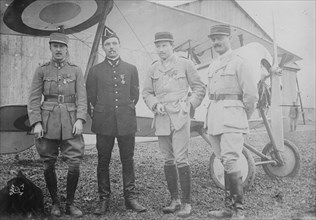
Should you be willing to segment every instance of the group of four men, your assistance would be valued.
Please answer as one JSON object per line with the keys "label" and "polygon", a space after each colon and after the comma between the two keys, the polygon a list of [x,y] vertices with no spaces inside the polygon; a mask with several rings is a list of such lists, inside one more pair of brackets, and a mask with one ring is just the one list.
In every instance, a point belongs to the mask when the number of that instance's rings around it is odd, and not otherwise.
{"label": "group of four men", "polygon": [[[61,216],[60,202],[57,192],[57,180],[55,165],[59,152],[68,164],[68,169],[66,190],[67,194],[65,213],[77,217],[83,216],[82,211],[73,204],[79,176],[79,167],[84,153],[83,124],[86,120],[86,111],[92,118],[92,131],[96,133],[98,156],[97,175],[99,199],[94,214],[103,215],[108,211],[111,192],[109,166],[115,139],[117,139],[122,167],[123,189],[126,208],[142,213],[147,209],[138,203],[136,194],[134,160],[135,135],[137,128],[135,107],[139,99],[139,83],[138,72],[135,66],[123,61],[120,56],[120,38],[107,28],[101,42],[106,55],[105,60],[91,68],[85,84],[81,69],[68,61],[68,37],[60,33],[53,33],[49,40],[52,60],[38,67],[33,78],[28,104],[29,119],[35,133],[37,150],[44,163],[44,175],[47,187],[52,199],[51,215]],[[205,96],[206,88],[192,62],[175,54],[173,35],[169,32],[157,32],[154,41],[160,59],[152,64],[145,78],[142,95],[147,106],[154,114],[155,133],[158,137],[159,147],[164,159],[164,172],[172,202],[161,210],[165,213],[176,213],[180,217],[190,216],[192,212],[191,199],[191,173],[188,156],[190,133],[190,118]],[[243,196],[242,179],[238,160],[242,153],[243,143],[243,134],[248,132],[248,119],[254,110],[257,94],[256,84],[252,79],[252,72],[248,62],[232,52],[230,43],[231,29],[226,25],[217,25],[211,28],[210,36],[214,49],[219,55],[210,66],[208,76],[208,93],[210,101],[207,112],[206,125],[210,140],[216,154],[221,160],[225,170],[225,209],[218,211],[211,211],[208,216],[243,218]],[[183,194],[179,196],[179,186]]]}

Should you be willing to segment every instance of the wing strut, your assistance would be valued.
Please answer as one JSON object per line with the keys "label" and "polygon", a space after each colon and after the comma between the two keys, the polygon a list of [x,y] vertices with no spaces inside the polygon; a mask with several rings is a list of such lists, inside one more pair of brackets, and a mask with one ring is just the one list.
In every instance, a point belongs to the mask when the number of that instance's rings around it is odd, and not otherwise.
{"label": "wing strut", "polygon": [[303,120],[304,125],[306,125],[305,116],[304,108],[303,107],[302,103],[301,94],[299,86],[299,84],[297,76],[296,77],[296,81],[298,93],[297,91],[297,98],[299,98],[301,108],[301,112]]}
{"label": "wing strut", "polygon": [[84,77],[86,81],[88,73],[90,69],[93,65],[98,49],[98,48],[105,24],[106,19],[108,14],[111,10],[113,7],[113,0],[108,0],[106,4],[104,5],[104,9],[101,15],[100,16],[100,21],[98,25],[92,47],[87,65]]}

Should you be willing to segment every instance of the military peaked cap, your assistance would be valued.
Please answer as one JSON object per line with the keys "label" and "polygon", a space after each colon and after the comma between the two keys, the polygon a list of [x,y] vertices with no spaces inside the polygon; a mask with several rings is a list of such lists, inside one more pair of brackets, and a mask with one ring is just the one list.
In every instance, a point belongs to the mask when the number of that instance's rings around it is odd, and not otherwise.
{"label": "military peaked cap", "polygon": [[49,44],[50,43],[57,43],[66,44],[64,45],[68,46],[69,38],[68,36],[62,33],[55,32],[57,33],[52,33],[50,36]]}
{"label": "military peaked cap", "polygon": [[173,35],[169,32],[157,32],[155,35],[155,39],[154,43],[156,43],[162,41],[167,41],[174,42]]}
{"label": "military peaked cap", "polygon": [[225,35],[229,36],[231,34],[231,30],[229,25],[216,25],[212,26],[210,30],[210,34],[208,36],[209,38],[214,35]]}

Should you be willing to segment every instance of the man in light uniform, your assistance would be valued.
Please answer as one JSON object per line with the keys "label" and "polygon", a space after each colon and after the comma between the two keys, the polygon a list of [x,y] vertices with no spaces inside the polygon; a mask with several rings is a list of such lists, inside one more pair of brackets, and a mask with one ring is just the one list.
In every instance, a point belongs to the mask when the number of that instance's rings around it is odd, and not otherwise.
{"label": "man in light uniform", "polygon": [[224,167],[225,191],[225,209],[218,211],[210,211],[209,217],[230,217],[240,219],[244,218],[242,211],[243,209],[243,191],[241,169],[238,160],[242,154],[244,139],[243,135],[249,132],[248,121],[255,108],[255,104],[258,99],[258,95],[256,83],[253,77],[254,73],[249,64],[244,59],[233,52],[231,48],[231,28],[227,25],[218,25],[211,27],[210,36],[214,50],[220,55],[210,65],[208,75],[208,95],[210,100],[210,104],[208,108],[206,121],[207,129],[212,146],[216,155],[221,161]]}
{"label": "man in light uniform", "polygon": [[[163,209],[163,213],[172,213],[180,209],[177,215],[181,217],[188,217],[191,213],[191,173],[188,158],[188,152],[190,133],[190,112],[193,113],[193,110],[200,105],[205,95],[205,86],[201,81],[197,71],[191,61],[185,58],[179,57],[173,52],[174,47],[172,34],[169,32],[159,32],[155,34],[155,44],[160,60],[153,63],[146,77],[142,94],[145,102],[149,108],[155,113],[154,125],[158,139],[160,150],[164,158],[164,171],[171,197],[171,204]],[[182,193],[182,201],[183,205],[180,210],[181,204],[178,194],[178,174]],[[191,96],[187,95],[190,87],[192,89]]]}
{"label": "man in light uniform", "polygon": [[[55,170],[55,164],[60,150],[61,156],[65,159],[68,165],[67,183],[66,188],[67,193],[66,204],[66,213],[76,217],[84,215],[77,207],[73,205],[75,192],[78,184],[80,164],[84,154],[84,142],[82,134],[83,124],[86,120],[87,106],[87,98],[83,75],[80,67],[68,61],[67,57],[68,53],[68,43],[69,39],[65,34],[59,33],[51,33],[49,42],[52,55],[52,60],[38,67],[34,75],[28,102],[28,112],[30,123],[33,127],[36,140],[35,144],[38,152],[45,165],[44,175],[47,187],[51,196],[53,204],[51,211],[52,216],[61,216],[60,203],[57,193],[57,178]],[[42,103],[42,95],[44,98]]]}

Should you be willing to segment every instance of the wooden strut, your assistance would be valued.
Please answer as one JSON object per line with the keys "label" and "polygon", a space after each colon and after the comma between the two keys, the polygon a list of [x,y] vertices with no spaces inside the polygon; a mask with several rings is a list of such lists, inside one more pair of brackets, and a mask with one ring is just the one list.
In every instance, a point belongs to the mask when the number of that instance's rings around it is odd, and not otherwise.
{"label": "wooden strut", "polygon": [[112,10],[113,6],[113,0],[107,0],[107,2],[104,6],[104,8],[103,12],[100,16],[100,21],[98,25],[93,43],[93,45],[90,54],[86,69],[84,76],[85,81],[86,80],[91,67],[93,66],[98,49],[101,37],[102,37],[104,26],[105,28],[105,23],[108,13]]}
{"label": "wooden strut", "polygon": [[240,43],[241,48],[243,45],[244,47],[244,41],[243,34],[239,34],[238,36]]}
{"label": "wooden strut", "polygon": [[[273,151],[276,152],[276,157],[274,160],[269,158],[267,155],[265,155],[257,150],[252,146],[246,143],[244,143],[244,147],[258,156],[263,159],[265,159],[265,161],[255,163],[256,166],[266,164],[281,165],[279,166],[283,165],[283,161],[282,158],[277,150],[275,150]],[[212,147],[212,145],[203,128],[202,128],[198,130],[197,131],[202,138]],[[267,127],[268,132],[270,132],[269,136],[272,137],[271,140],[274,145],[275,143],[273,137],[271,134],[271,130],[268,123],[267,119],[265,117],[265,122],[264,120],[265,125],[269,127],[268,129]],[[273,148],[275,149],[275,147]]]}
{"label": "wooden strut", "polygon": [[301,108],[301,112],[303,120],[304,125],[306,125],[305,118],[305,113],[303,108],[301,96],[299,86],[298,80],[296,75],[296,81],[297,87],[298,93],[297,91],[299,99]]}
{"label": "wooden strut", "polygon": [[284,165],[284,162],[282,157],[280,153],[280,149],[278,147],[274,136],[271,129],[270,125],[266,116],[263,108],[259,108],[260,113],[264,123],[269,137],[272,145],[272,147],[274,150],[274,151],[276,158],[275,158],[277,163],[281,166]]}

